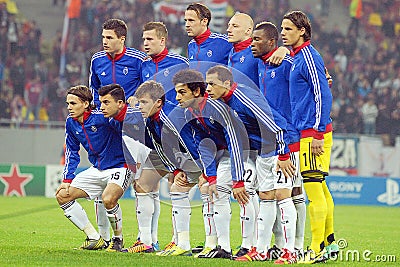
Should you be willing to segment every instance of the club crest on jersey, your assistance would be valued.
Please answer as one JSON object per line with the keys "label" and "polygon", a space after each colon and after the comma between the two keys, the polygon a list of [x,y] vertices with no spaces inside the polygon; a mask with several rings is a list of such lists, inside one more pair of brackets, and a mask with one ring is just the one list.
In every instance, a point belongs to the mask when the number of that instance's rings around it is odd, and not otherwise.
{"label": "club crest on jersey", "polygon": [[165,127],[163,127],[162,130],[163,133],[168,134],[169,134],[169,130]]}
{"label": "club crest on jersey", "polygon": [[169,69],[168,68],[164,70],[164,76],[167,77],[170,73]]}
{"label": "club crest on jersey", "polygon": [[276,74],[274,70],[271,72],[271,78],[274,78]]}
{"label": "club crest on jersey", "polygon": [[213,53],[212,50],[208,50],[207,55],[209,57],[211,57]]}
{"label": "club crest on jersey", "polygon": [[124,75],[127,75],[128,73],[128,67],[124,67],[123,72]]}
{"label": "club crest on jersey", "polygon": [[210,116],[209,119],[210,123],[214,124],[214,120],[212,116]]}
{"label": "club crest on jersey", "polygon": [[94,132],[97,132],[97,130],[96,126],[91,126],[91,130]]}
{"label": "club crest on jersey", "polygon": [[137,131],[139,130],[139,126],[135,124],[136,125],[133,125],[134,130]]}
{"label": "club crest on jersey", "polygon": [[151,77],[150,76],[150,74],[148,73],[144,76],[147,78]]}
{"label": "club crest on jersey", "polygon": [[243,63],[245,60],[245,56],[240,57],[240,61],[239,59],[240,63]]}
{"label": "club crest on jersey", "polygon": [[238,115],[236,111],[234,110],[233,109],[234,116],[237,117],[238,117]]}

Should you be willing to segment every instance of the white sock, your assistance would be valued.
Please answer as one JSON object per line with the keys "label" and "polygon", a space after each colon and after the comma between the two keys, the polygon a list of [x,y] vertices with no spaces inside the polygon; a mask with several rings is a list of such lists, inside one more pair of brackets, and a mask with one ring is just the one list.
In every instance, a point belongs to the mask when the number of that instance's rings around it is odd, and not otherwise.
{"label": "white sock", "polygon": [[254,229],[255,229],[254,232],[256,234],[253,234],[253,245],[257,244],[257,227],[258,222],[257,217],[259,213],[260,208],[259,199],[258,195],[256,194],[255,194],[251,196],[249,201],[252,201],[255,212]]}
{"label": "white sock", "polygon": [[213,248],[217,246],[217,241],[215,225],[214,218],[214,205],[210,200],[208,194],[202,194],[201,197],[203,202],[202,209],[204,225],[206,238],[205,247]]}
{"label": "white sock", "polygon": [[99,233],[105,241],[106,240],[110,240],[110,227],[111,227],[107,214],[107,212],[104,206],[102,199],[98,197],[98,198],[95,199],[94,204],[95,211],[96,217],[96,222],[98,226]]}
{"label": "white sock", "polygon": [[113,230],[113,237],[118,237],[122,239],[122,209],[121,209],[119,204],[117,202],[117,204],[114,208],[110,209],[107,209],[107,214],[111,227]]}
{"label": "white sock", "polygon": [[188,251],[191,247],[190,245],[189,234],[191,210],[189,199],[189,193],[174,192],[170,193],[172,205],[172,213],[173,219],[177,233],[178,237],[178,241],[177,245],[181,248]]}
{"label": "white sock", "polygon": [[224,193],[219,192],[219,198],[214,203],[214,218],[215,226],[217,234],[218,245],[227,252],[231,252],[230,239],[230,232],[231,210],[229,196],[227,197],[220,196]]}
{"label": "white sock", "polygon": [[[284,247],[285,243],[285,242],[283,238],[283,233],[281,219],[281,215],[279,207],[276,207],[276,218],[272,231],[274,235],[275,239],[275,243],[276,247],[280,248],[280,249]],[[276,206],[278,205],[277,203]]]}
{"label": "white sock", "polygon": [[285,242],[285,246],[283,246],[291,252],[294,252],[296,225],[297,215],[296,210],[291,197],[285,199],[278,201],[278,205],[281,213],[281,218],[283,233],[284,240]]}
{"label": "white sock", "polygon": [[147,245],[151,245],[152,243],[151,229],[152,225],[152,216],[154,212],[154,198],[150,194],[146,193],[136,193],[137,202],[136,211],[138,223],[138,227],[140,232],[140,238],[141,242]]}
{"label": "white sock", "polygon": [[260,208],[257,220],[258,221],[257,228],[257,243],[256,247],[258,252],[267,252],[271,242],[272,236],[272,230],[276,217],[276,200],[264,200],[260,199]]}
{"label": "white sock", "polygon": [[306,208],[305,199],[303,194],[302,194],[291,197],[295,206],[297,213],[296,229],[295,244],[295,248],[298,249],[303,249],[304,247],[304,236],[306,217]]}
{"label": "white sock", "polygon": [[245,205],[240,205],[240,220],[241,226],[242,242],[241,247],[249,249],[254,246],[253,242],[254,238],[255,228],[256,215],[255,210],[253,203],[254,202],[250,199]]}
{"label": "white sock", "polygon": [[63,210],[65,215],[75,226],[86,234],[89,239],[96,239],[96,240],[100,238],[100,236],[93,226],[90,222],[85,211],[79,203],[74,200],[69,202],[68,202],[60,206]]}
{"label": "white sock", "polygon": [[160,215],[160,202],[159,193],[157,192],[152,192],[151,194],[154,200],[154,211],[152,217],[151,233],[152,237],[152,243],[157,243],[158,241],[158,223]]}

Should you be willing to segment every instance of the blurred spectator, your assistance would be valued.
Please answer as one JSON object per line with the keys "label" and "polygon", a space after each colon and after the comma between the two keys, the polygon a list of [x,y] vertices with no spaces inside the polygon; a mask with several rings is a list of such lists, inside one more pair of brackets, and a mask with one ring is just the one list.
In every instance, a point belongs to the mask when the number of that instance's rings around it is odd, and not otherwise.
{"label": "blurred spectator", "polygon": [[371,93],[367,98],[367,102],[364,103],[361,109],[362,118],[363,120],[363,133],[369,135],[374,135],[376,132],[376,121],[378,114],[378,109],[375,103],[375,99],[373,95]]}
{"label": "blurred spectator", "polygon": [[12,64],[10,68],[10,73],[9,75],[13,85],[14,91],[14,95],[18,95],[17,94],[22,96],[24,94],[25,80],[25,73],[24,60],[22,57],[18,57],[10,64]]}
{"label": "blurred spectator", "polygon": [[359,33],[359,22],[361,19],[363,14],[362,7],[362,0],[351,0],[351,2],[349,8],[349,14],[351,18],[351,22],[350,25],[348,29],[348,33],[354,32],[355,36],[357,37]]}
{"label": "blurred spectator", "polygon": [[38,121],[39,119],[39,113],[42,106],[42,102],[44,98],[44,94],[43,87],[42,83],[40,82],[40,78],[39,76],[35,76],[34,78],[28,81],[25,87],[24,99],[26,104],[26,112],[25,121],[29,121],[30,115],[32,111],[34,118],[34,120]]}
{"label": "blurred spectator", "polygon": [[344,53],[344,51],[341,47],[337,53],[334,58],[335,62],[336,63],[338,68],[341,72],[345,73],[347,69],[347,57]]}

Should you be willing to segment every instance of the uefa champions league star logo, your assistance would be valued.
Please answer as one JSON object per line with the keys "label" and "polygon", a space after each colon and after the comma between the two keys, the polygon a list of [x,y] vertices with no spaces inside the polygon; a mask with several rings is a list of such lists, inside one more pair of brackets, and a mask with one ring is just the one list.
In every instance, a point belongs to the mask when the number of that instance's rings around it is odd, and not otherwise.
{"label": "uefa champions league star logo", "polygon": [[386,184],[386,192],[378,196],[377,199],[379,202],[388,204],[389,205],[395,205],[400,203],[400,196],[399,192],[400,190],[398,182],[395,181],[397,180],[391,179],[387,179]]}
{"label": "uefa champions league star logo", "polygon": [[125,67],[123,70],[123,74],[126,75],[128,74],[128,67]]}
{"label": "uefa champions league star logo", "polygon": [[213,53],[212,50],[208,50],[207,55],[209,57],[211,57]]}

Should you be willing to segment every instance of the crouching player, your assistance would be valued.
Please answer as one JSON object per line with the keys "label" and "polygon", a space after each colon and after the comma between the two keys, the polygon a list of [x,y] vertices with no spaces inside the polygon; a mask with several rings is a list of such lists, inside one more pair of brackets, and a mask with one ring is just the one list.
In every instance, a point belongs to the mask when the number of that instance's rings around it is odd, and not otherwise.
{"label": "crouching player", "polygon": [[[186,148],[184,143],[179,141],[180,135],[185,131],[177,131],[176,124],[180,124],[179,118],[183,119],[183,111],[174,104],[165,100],[165,92],[162,85],[154,81],[145,81],[137,90],[135,96],[138,102],[138,106],[145,120],[146,128],[148,135],[146,142],[147,146],[153,149],[143,167],[143,171],[139,179],[135,181],[135,187],[137,198],[137,215],[140,234],[140,240],[124,251],[132,253],[143,252],[152,252],[151,239],[151,225],[153,201],[149,190],[156,189],[162,176],[168,173],[174,174],[170,193],[172,202],[172,210],[174,230],[176,232],[175,243],[156,255],[167,256],[190,255],[190,248],[189,229],[191,210],[189,199],[189,190],[198,182],[198,178],[201,173],[190,158],[187,153],[180,152],[180,145]],[[191,165],[191,168],[182,168],[182,162]],[[186,134],[189,137],[191,133]]]}
{"label": "crouching player", "polygon": [[217,236],[217,246],[207,253],[201,256],[203,258],[232,258],[230,242],[230,222],[231,216],[230,197],[231,191],[238,202],[243,205],[249,201],[249,196],[245,189],[243,180],[244,172],[243,161],[244,157],[243,148],[247,140],[246,133],[243,125],[237,116],[221,102],[208,98],[206,91],[206,85],[203,77],[200,72],[190,69],[184,69],[174,75],[173,81],[177,95],[176,98],[181,108],[184,108],[185,120],[190,127],[201,159],[203,174],[208,183],[208,193],[211,203],[214,202],[214,212],[213,217],[215,224]]}
{"label": "crouching player", "polygon": [[[287,145],[289,138],[286,128],[286,120],[268,107],[268,104],[260,91],[247,88],[242,88],[243,85],[235,83],[231,71],[226,67],[219,65],[209,69],[206,74],[207,90],[213,99],[220,99],[237,112],[246,127],[247,133],[250,139],[250,148],[258,154],[255,162],[258,180],[258,189],[261,202],[258,217],[258,238],[256,246],[247,253],[236,258],[239,261],[266,260],[268,257],[266,253],[271,240],[272,229],[275,219],[276,209],[275,198],[280,199],[279,207],[284,211],[282,219],[285,223],[284,227],[286,239],[291,242],[286,242],[285,247],[291,247],[292,252],[294,249],[294,242],[296,218],[295,210],[290,196],[292,184],[292,178],[295,172],[295,167],[289,158],[289,149]],[[275,143],[277,148],[278,157],[275,156]]]}
{"label": "crouching player", "polygon": [[[76,226],[87,235],[85,242],[81,245],[81,249],[95,250],[103,248],[105,244],[103,239],[90,222],[85,211],[75,199],[82,198],[95,199],[98,195],[102,197],[109,221],[113,230],[113,237],[107,251],[120,251],[123,245],[122,226],[122,211],[119,205],[118,201],[132,181],[132,172],[125,167],[125,161],[122,146],[122,136],[121,129],[115,128],[110,122],[110,117],[115,117],[126,108],[124,101],[120,101],[107,108],[110,112],[104,115],[98,110],[92,110],[91,104],[93,97],[90,90],[86,86],[80,85],[70,88],[67,92],[66,102],[69,113],[66,122],[65,136],[66,148],[65,156],[66,162],[63,173],[63,181],[56,192],[56,198],[66,217]],[[79,152],[81,144],[88,153],[89,161],[94,165],[88,169],[76,175],[75,172],[80,160]],[[106,99],[113,97],[107,94]]]}

